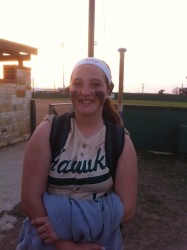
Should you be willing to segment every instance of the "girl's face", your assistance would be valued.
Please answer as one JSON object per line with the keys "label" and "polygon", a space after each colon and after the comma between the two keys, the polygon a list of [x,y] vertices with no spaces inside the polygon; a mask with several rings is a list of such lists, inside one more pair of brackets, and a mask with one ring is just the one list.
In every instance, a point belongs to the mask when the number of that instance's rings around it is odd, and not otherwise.
{"label": "girl's face", "polygon": [[96,66],[87,64],[79,66],[75,69],[73,73],[71,78],[70,91],[71,99],[76,111],[77,112],[83,115],[93,115],[98,113],[102,114],[102,109],[105,101],[109,94],[109,88],[107,85],[106,81],[106,77],[103,71]]}

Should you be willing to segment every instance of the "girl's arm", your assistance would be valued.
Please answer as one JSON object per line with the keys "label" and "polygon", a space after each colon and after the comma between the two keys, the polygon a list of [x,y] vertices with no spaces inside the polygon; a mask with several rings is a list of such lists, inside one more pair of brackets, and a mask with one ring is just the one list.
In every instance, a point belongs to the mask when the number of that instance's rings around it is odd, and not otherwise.
{"label": "girl's arm", "polygon": [[[38,224],[34,225],[40,231],[39,234],[40,237],[44,242],[49,243],[58,239],[58,237],[55,233],[49,221],[43,202],[43,193],[45,192],[47,184],[48,174],[50,169],[51,153],[49,140],[50,134],[51,124],[47,121],[42,123],[37,127],[29,141],[27,145],[26,150],[24,155],[23,170],[22,181],[21,200],[23,209],[27,216],[32,220],[36,218],[41,217],[45,218],[45,223]],[[41,226],[45,226],[45,232],[43,233],[39,227],[43,227]]]}
{"label": "girl's arm", "polygon": [[122,220],[122,224],[128,222],[132,220],[134,216],[136,208],[137,190],[137,158],[135,150],[131,140],[129,136],[125,134],[125,142],[123,150],[118,162],[116,173],[114,190],[116,194],[120,197],[122,202],[124,205],[125,211],[124,216]]}
{"label": "girl's arm", "polygon": [[47,180],[50,167],[51,154],[49,141],[50,131],[51,126],[49,122],[42,122],[36,129],[27,145],[24,157],[23,168],[21,197],[22,203],[23,208],[26,214],[31,220],[37,217],[42,217],[47,215],[43,204],[42,197],[46,189],[47,184]]}

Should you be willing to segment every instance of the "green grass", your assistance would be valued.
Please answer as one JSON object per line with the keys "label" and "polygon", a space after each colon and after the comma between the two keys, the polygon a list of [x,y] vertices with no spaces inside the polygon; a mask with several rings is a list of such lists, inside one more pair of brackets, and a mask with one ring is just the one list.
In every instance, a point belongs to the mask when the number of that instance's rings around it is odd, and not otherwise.
{"label": "green grass", "polygon": [[[187,108],[187,102],[174,102],[160,101],[142,100],[123,100],[123,105],[138,105],[153,106],[170,107],[178,107]],[[55,102],[64,103],[69,103],[72,101],[68,98],[49,98],[45,98],[51,101],[51,103],[57,103]],[[113,99],[113,102],[116,104],[119,102],[115,99]],[[46,99],[44,98],[40,98],[44,100]],[[37,99],[36,97],[35,99]]]}

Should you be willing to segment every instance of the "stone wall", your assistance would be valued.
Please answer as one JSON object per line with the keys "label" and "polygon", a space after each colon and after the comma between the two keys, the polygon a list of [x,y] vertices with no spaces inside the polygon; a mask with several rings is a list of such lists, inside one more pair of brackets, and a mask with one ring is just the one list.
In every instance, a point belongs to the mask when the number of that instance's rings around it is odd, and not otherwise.
{"label": "stone wall", "polygon": [[30,68],[24,68],[26,67],[21,68],[17,67],[16,70],[16,78],[11,80],[12,79],[1,79],[0,82],[0,147],[16,143],[22,141],[27,140],[30,136],[31,129],[30,113],[31,89],[31,81],[30,72],[31,72]]}

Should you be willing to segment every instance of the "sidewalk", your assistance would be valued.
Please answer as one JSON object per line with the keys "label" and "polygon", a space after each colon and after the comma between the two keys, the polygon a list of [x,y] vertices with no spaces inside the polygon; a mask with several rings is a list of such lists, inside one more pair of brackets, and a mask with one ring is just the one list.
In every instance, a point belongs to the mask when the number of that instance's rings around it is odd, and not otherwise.
{"label": "sidewalk", "polygon": [[23,157],[25,148],[27,141],[25,141],[13,145],[0,148],[0,213],[3,211],[8,211],[12,210],[14,206],[18,204],[20,201],[21,181],[22,169]]}
{"label": "sidewalk", "polygon": [[1,233],[2,231],[11,229],[13,227],[17,220],[16,218],[8,215],[7,212],[12,210],[20,201],[21,195],[21,188],[22,168],[23,158],[25,147],[27,143],[27,141],[23,141],[25,142],[20,142],[16,144],[0,148],[0,240],[1,238]]}

